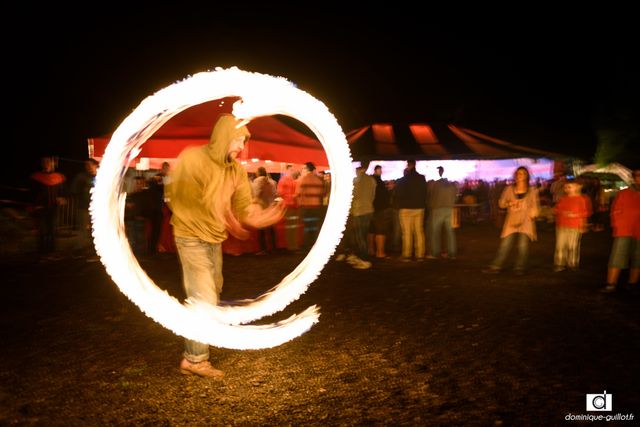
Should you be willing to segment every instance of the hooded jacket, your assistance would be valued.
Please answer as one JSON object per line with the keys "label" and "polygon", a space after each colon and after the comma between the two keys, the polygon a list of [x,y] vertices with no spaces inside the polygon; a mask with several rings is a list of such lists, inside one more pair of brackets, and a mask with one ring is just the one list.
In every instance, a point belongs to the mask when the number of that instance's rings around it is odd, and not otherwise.
{"label": "hooded jacket", "polygon": [[228,159],[228,151],[231,141],[238,136],[244,136],[246,141],[251,135],[245,126],[237,127],[239,121],[233,115],[225,114],[220,116],[212,132],[209,143],[203,146],[186,149],[180,155],[176,166],[171,174],[171,181],[165,188],[173,214],[171,222],[174,227],[174,235],[180,237],[195,237],[211,243],[222,243],[227,237],[224,215],[229,210],[241,221],[245,218],[252,200],[251,188],[246,171],[238,161]]}

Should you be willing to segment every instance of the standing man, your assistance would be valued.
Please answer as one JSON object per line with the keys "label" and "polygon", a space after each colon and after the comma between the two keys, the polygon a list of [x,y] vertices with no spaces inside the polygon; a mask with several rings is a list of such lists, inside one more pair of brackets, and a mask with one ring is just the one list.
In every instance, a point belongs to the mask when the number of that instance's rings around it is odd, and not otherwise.
{"label": "standing man", "polygon": [[299,211],[295,195],[296,191],[296,181],[294,177],[294,170],[292,165],[287,165],[286,169],[277,184],[277,194],[282,198],[286,208],[285,219],[285,233],[287,249],[291,251],[295,251],[299,249],[298,229],[299,225]]}
{"label": "standing man", "polygon": [[76,249],[78,256],[87,256],[87,261],[98,260],[92,247],[91,225],[89,209],[91,194],[91,190],[95,183],[95,179],[99,164],[97,160],[89,157],[84,163],[84,171],[77,174],[73,181],[71,191],[75,201],[76,221],[76,225],[78,229],[78,239]]}
{"label": "standing man", "polygon": [[55,250],[55,240],[57,213],[58,206],[66,204],[66,200],[63,196],[65,191],[64,184],[66,180],[65,176],[55,171],[55,162],[53,157],[47,156],[41,157],[41,164],[42,170],[31,174],[31,182],[34,206],[34,214],[38,230],[38,248],[39,254],[42,260],[50,260],[54,259],[52,254]]}
{"label": "standing man", "polygon": [[457,189],[454,183],[450,182],[445,178],[443,178],[444,168],[439,165],[438,170],[440,178],[431,185],[429,197],[429,205],[431,210],[429,235],[431,256],[429,258],[437,258],[440,254],[441,233],[444,226],[447,245],[447,256],[451,259],[455,259],[457,255],[456,241],[452,224],[452,214],[457,196]]}
{"label": "standing man", "polygon": [[369,258],[367,237],[374,210],[373,204],[376,193],[376,181],[370,176],[366,174],[366,165],[361,165],[356,168],[356,176],[353,181],[353,196],[350,213],[351,235],[355,253],[355,257],[347,257],[348,261],[357,269],[367,269],[371,267],[371,262],[367,259]]}
{"label": "standing man", "polygon": [[319,233],[320,228],[324,219],[323,199],[325,195],[325,185],[322,179],[315,174],[315,165],[311,162],[307,162],[303,168],[301,177],[297,180],[296,197],[298,205],[301,209],[301,213],[304,229],[304,249],[309,250],[314,243]]}
{"label": "standing man", "polygon": [[614,201],[611,208],[611,223],[614,239],[609,261],[607,279],[607,284],[601,291],[608,293],[615,291],[621,270],[629,267],[628,287],[632,289],[637,288],[640,275],[640,168],[636,167],[633,172],[633,183],[630,187],[619,192]]}
{"label": "standing man", "polygon": [[[254,200],[256,202],[264,209],[272,205],[275,200],[277,191],[275,182],[269,175],[264,167],[259,167],[257,171],[257,175],[252,184],[252,188]],[[271,246],[275,251],[276,245],[276,238],[274,226],[270,226],[258,231],[260,250],[257,254],[260,255],[264,255],[270,252],[267,240],[267,235],[269,235],[268,240],[269,238]]]}
{"label": "standing man", "polygon": [[382,167],[376,164],[372,177],[376,182],[375,197],[373,203],[374,211],[369,232],[369,253],[376,256],[376,258],[382,259],[386,258],[386,238],[391,232],[393,217],[394,213],[391,207],[391,195],[385,183],[382,179]]}
{"label": "standing man", "polygon": [[394,204],[399,210],[399,216],[402,238],[402,261],[410,261],[413,254],[417,261],[424,261],[425,251],[424,216],[427,189],[425,177],[417,172],[415,168],[416,162],[412,159],[407,161],[407,167],[405,170],[403,178],[399,179],[394,190]]}
{"label": "standing man", "polygon": [[[222,267],[222,243],[227,237],[227,231],[242,239],[249,238],[249,233],[243,225],[260,228],[274,224],[283,217],[283,208],[280,203],[263,210],[256,204],[252,204],[251,186],[246,171],[236,160],[250,136],[248,129],[230,114],[223,114],[219,118],[212,132],[209,143],[205,146],[190,148],[180,154],[177,165],[171,175],[171,182],[164,188],[168,193],[173,214],[172,221],[177,248],[182,268],[184,288],[189,299],[203,301],[214,305],[218,303],[223,284]],[[213,367],[209,361],[209,345],[186,339],[184,357],[179,367],[183,374],[210,377],[222,377],[223,372]]]}

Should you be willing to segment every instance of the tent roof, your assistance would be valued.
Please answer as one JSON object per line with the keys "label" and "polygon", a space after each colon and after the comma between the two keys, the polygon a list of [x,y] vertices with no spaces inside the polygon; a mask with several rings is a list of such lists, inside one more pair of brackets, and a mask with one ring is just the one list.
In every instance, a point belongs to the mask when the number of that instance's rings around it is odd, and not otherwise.
{"label": "tent roof", "polygon": [[[223,113],[230,113],[237,98],[224,98],[191,107],[173,117],[148,139],[142,147],[138,158],[144,157],[161,161],[177,158],[180,152],[187,147],[203,145],[209,142],[210,135],[218,116]],[[247,126],[252,135],[238,159],[256,159],[299,164],[311,161],[320,166],[327,166],[328,162],[323,147],[319,141],[296,130],[274,117],[268,116],[255,118]],[[88,139],[90,157],[101,159],[112,135],[105,135]],[[152,168],[157,163],[151,160]]]}
{"label": "tent roof", "polygon": [[468,129],[453,125],[418,123],[403,125],[384,123],[375,123],[351,131],[346,135],[355,158],[374,160],[382,160],[404,158],[427,159],[492,159],[526,157],[539,158],[565,158],[569,156],[518,145]]}

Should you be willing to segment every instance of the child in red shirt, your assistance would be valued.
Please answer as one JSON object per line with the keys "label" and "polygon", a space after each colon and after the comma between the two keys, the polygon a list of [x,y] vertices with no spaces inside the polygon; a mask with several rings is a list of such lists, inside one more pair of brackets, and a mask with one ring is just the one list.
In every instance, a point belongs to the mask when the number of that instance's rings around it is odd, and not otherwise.
{"label": "child in red shirt", "polygon": [[572,270],[576,270],[579,264],[581,235],[586,231],[587,220],[591,214],[591,204],[589,199],[585,196],[581,194],[581,185],[574,180],[568,180],[564,185],[564,189],[565,195],[560,198],[554,209],[554,213],[556,216],[556,245],[554,259],[554,272],[564,271],[568,267]]}

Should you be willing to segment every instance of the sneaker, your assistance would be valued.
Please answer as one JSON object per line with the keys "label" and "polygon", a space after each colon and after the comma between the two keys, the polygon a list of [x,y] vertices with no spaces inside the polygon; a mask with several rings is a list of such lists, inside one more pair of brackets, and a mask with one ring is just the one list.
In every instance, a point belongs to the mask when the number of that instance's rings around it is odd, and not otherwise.
{"label": "sneaker", "polygon": [[605,293],[611,293],[616,291],[616,285],[612,284],[607,284],[604,288],[600,289],[600,292]]}
{"label": "sneaker", "polygon": [[346,256],[345,254],[338,254],[337,256],[336,254],[335,261],[336,261],[340,262],[345,260]]}
{"label": "sneaker", "polygon": [[353,264],[358,261],[361,261],[360,258],[353,254],[351,254],[346,257],[346,261],[351,264]]}
{"label": "sneaker", "polygon": [[180,372],[185,375],[195,375],[203,377],[217,378],[221,378],[224,376],[224,372],[220,370],[214,368],[209,361],[205,361],[197,363],[193,363],[187,360],[188,359],[183,359],[180,364]]}
{"label": "sneaker", "polygon": [[554,272],[561,272],[565,270],[565,267],[560,265],[555,265],[553,269]]}
{"label": "sneaker", "polygon": [[353,268],[358,269],[369,269],[372,265],[372,263],[371,262],[359,259],[356,262],[352,263]]}

